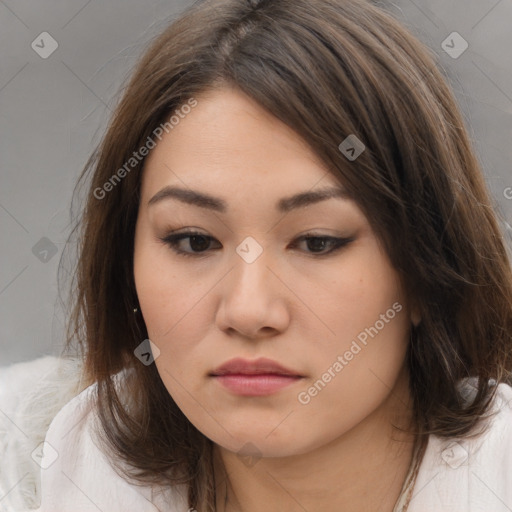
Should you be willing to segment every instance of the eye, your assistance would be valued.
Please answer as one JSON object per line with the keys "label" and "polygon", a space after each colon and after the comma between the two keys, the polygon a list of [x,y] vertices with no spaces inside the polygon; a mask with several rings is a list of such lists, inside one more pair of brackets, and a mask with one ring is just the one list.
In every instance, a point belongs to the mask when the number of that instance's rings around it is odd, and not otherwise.
{"label": "eye", "polygon": [[306,243],[307,252],[316,255],[323,256],[334,252],[340,249],[354,240],[354,237],[347,238],[343,238],[310,234],[306,234],[298,238],[292,243],[292,247],[295,248],[305,241]]}
{"label": "eye", "polygon": [[[164,236],[160,240],[170,246],[173,251],[179,255],[200,257],[208,251],[222,249],[222,245],[213,237],[194,231],[188,231]],[[294,240],[289,247],[294,248],[298,248],[304,241],[306,246],[303,250],[307,253],[318,256],[324,256],[335,252],[354,240],[354,238],[342,238],[310,234],[306,234]]]}
{"label": "eye", "polygon": [[[188,231],[190,232],[183,232],[169,235],[160,239],[169,246],[170,246],[172,250],[181,255],[188,256],[198,256],[210,249],[213,241],[217,243],[217,249],[222,247],[220,243],[212,237],[202,234],[203,233]],[[185,250],[184,246],[189,248],[191,250]]]}

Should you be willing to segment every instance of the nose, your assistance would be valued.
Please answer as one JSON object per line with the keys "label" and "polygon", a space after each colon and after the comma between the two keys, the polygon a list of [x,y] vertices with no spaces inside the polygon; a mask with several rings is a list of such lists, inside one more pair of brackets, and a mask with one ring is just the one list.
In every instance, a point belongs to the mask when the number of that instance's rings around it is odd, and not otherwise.
{"label": "nose", "polygon": [[290,310],[287,297],[286,288],[282,281],[276,277],[275,265],[271,263],[264,252],[255,261],[249,263],[235,255],[236,261],[235,266],[223,281],[220,301],[216,316],[216,321],[218,328],[231,334],[235,332],[247,338],[256,339],[274,336],[285,331],[290,322]]}

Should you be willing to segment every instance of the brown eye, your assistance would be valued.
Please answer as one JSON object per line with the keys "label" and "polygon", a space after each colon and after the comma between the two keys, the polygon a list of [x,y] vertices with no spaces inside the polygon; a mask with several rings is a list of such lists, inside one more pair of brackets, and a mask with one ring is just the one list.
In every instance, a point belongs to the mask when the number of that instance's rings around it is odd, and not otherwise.
{"label": "brown eye", "polygon": [[211,249],[212,242],[217,242],[216,250],[222,246],[212,237],[196,232],[184,232],[176,234],[172,234],[160,239],[172,248],[176,253],[187,256],[201,255]]}
{"label": "brown eye", "polygon": [[304,235],[296,240],[292,246],[295,248],[302,242],[306,241],[306,252],[310,252],[311,254],[326,255],[334,252],[351,242],[355,238],[342,238],[327,236],[322,236]]}

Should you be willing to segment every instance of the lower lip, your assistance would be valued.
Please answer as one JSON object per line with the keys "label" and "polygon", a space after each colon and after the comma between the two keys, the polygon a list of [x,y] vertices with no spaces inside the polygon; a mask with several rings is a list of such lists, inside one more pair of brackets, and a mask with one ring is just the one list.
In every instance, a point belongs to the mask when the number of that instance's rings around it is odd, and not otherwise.
{"label": "lower lip", "polygon": [[301,379],[301,377],[272,374],[249,375],[239,374],[215,375],[214,378],[225,387],[234,393],[245,396],[262,396],[271,394],[292,384]]}

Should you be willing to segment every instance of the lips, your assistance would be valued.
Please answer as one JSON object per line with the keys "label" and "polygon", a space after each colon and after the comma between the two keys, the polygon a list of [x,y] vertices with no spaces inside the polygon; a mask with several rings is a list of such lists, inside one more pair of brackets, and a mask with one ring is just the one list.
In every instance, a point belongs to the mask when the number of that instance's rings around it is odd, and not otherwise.
{"label": "lips", "polygon": [[302,377],[299,372],[289,369],[278,363],[270,359],[262,358],[252,361],[240,358],[236,358],[228,361],[217,368],[209,375],[213,376],[236,375],[243,375],[247,376],[254,375],[277,375],[295,377]]}
{"label": "lips", "polygon": [[304,377],[296,371],[289,369],[278,363],[270,359],[262,358],[253,361],[237,358],[229,361],[220,366],[210,374],[214,381],[220,384],[224,390],[236,395],[248,397],[262,397],[271,395],[291,386],[301,380]]}

